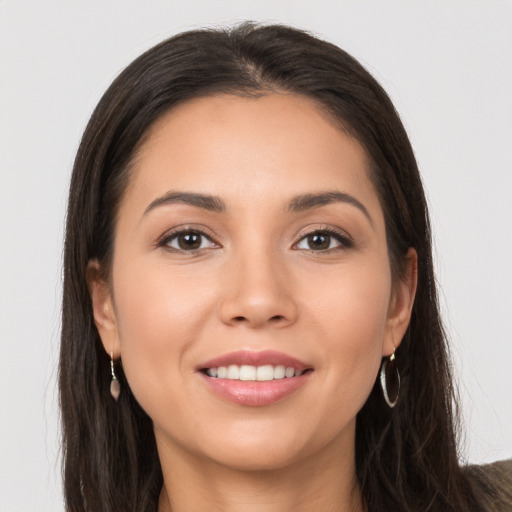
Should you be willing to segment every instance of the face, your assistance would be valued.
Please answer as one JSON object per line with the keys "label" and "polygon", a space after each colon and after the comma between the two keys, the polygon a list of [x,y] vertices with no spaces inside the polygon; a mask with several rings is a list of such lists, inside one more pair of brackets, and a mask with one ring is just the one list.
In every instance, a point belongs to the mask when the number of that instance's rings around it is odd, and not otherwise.
{"label": "face", "polygon": [[152,127],[135,161],[134,173],[120,205],[115,240],[110,289],[97,280],[91,285],[96,322],[107,352],[122,358],[124,371],[135,397],[154,422],[159,451],[196,457],[237,468],[277,468],[335,451],[353,453],[356,416],[373,387],[382,357],[392,353],[407,327],[413,292],[411,284],[392,282],[383,216],[376,191],[368,176],[368,165],[364,149],[358,142],[332,125],[311,100],[296,96],[273,94],[258,98],[215,96],[190,101],[170,111]]}

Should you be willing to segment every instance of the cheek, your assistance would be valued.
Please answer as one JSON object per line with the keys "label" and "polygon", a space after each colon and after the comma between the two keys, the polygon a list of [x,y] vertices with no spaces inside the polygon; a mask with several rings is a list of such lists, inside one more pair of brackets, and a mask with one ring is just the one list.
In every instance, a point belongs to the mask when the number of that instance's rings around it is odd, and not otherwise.
{"label": "cheek", "polygon": [[129,261],[118,261],[113,279],[119,337],[124,371],[132,390],[138,401],[146,407],[162,407],[162,404],[153,403],[162,389],[176,389],[182,369],[183,355],[197,337],[204,318],[210,314],[209,305],[212,301],[205,291],[211,288],[205,287],[199,290],[195,279],[187,278],[175,272],[171,276],[165,266],[150,264],[133,259]]}
{"label": "cheek", "polygon": [[328,377],[333,387],[338,386],[342,391],[343,398],[353,400],[355,408],[360,408],[364,403],[373,386],[381,360],[387,320],[391,284],[390,269],[384,265],[376,265],[373,272],[369,271],[372,266],[353,267],[348,271],[326,279],[322,294],[317,292],[314,314],[316,327],[322,339],[323,360],[327,366]]}

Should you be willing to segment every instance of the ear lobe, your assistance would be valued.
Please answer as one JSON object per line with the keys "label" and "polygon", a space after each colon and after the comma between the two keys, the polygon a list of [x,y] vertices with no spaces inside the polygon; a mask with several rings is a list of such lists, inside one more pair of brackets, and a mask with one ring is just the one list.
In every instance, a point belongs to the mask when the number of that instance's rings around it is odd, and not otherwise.
{"label": "ear lobe", "polygon": [[387,324],[389,336],[388,334],[383,345],[383,356],[391,355],[401,342],[409,324],[412,312],[417,286],[417,253],[413,248],[409,248],[406,257],[406,267],[402,275],[395,283],[389,307]]}
{"label": "ear lobe", "polygon": [[90,293],[95,324],[103,344],[105,351],[110,355],[113,351],[114,358],[118,358],[120,354],[120,350],[118,332],[116,318],[110,289],[108,283],[101,277],[101,266],[97,260],[91,260],[88,265],[86,272],[87,285]]}

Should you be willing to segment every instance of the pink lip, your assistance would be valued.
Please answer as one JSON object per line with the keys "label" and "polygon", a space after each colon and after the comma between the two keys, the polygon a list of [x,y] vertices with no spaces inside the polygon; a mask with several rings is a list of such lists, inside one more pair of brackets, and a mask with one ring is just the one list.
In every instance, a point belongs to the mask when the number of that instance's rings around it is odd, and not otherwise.
{"label": "pink lip", "polygon": [[286,367],[292,367],[296,370],[303,371],[311,367],[311,366],[295,358],[281,352],[268,350],[256,352],[256,351],[241,350],[220,356],[210,360],[198,366],[196,369],[201,370],[209,368],[217,368],[221,366],[238,365],[248,365],[255,366],[274,365],[272,366],[282,365]]}
{"label": "pink lip", "polygon": [[301,388],[309,379],[313,372],[306,372],[299,376],[268,381],[244,381],[209,377],[203,370],[210,368],[217,368],[221,366],[240,365],[262,366],[267,365],[292,367],[296,370],[301,371],[312,369],[312,367],[290,356],[279,352],[271,351],[254,352],[250,351],[237,351],[208,361],[198,367],[198,374],[212,392],[226,400],[243,406],[265,406],[276,402],[292,394]]}

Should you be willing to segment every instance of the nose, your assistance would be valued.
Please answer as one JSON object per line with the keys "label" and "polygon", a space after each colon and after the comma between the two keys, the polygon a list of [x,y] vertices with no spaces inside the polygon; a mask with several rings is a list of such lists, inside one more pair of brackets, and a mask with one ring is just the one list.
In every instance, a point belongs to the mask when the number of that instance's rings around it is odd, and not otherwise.
{"label": "nose", "polygon": [[278,261],[279,258],[265,257],[260,251],[259,255],[253,254],[240,257],[229,266],[223,288],[224,292],[221,307],[221,318],[224,323],[230,325],[246,325],[254,329],[269,327],[281,328],[293,324],[297,318],[298,308],[293,296],[293,282],[283,263]]}

